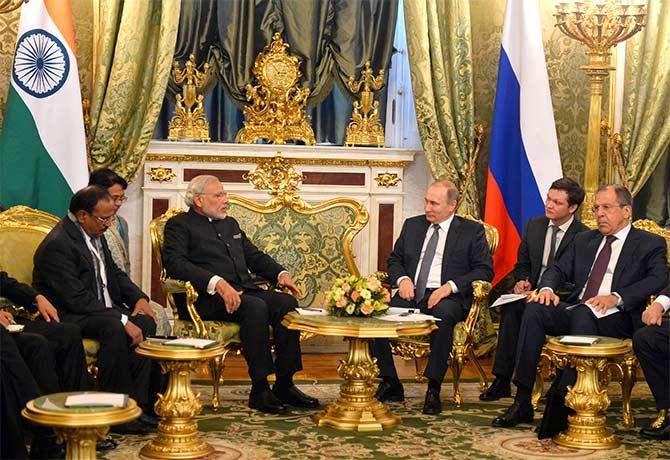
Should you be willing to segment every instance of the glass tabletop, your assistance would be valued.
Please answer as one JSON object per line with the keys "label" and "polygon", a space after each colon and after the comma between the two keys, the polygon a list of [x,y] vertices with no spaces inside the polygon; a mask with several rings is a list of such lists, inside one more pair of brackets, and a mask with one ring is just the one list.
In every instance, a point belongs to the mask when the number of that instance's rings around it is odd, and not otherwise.
{"label": "glass tabletop", "polygon": [[33,403],[36,408],[49,411],[70,413],[74,412],[81,413],[100,413],[123,408],[105,406],[66,407],[65,402],[68,396],[83,395],[105,395],[110,393],[90,391],[82,391],[80,392],[67,392],[57,393],[41,396],[35,399]]}

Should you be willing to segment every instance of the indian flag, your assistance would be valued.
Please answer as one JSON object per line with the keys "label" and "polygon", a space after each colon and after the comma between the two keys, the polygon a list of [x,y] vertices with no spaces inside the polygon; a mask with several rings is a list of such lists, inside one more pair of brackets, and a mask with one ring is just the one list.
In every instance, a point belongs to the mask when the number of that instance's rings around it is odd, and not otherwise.
{"label": "indian flag", "polygon": [[3,127],[0,137],[0,203],[5,207],[22,204],[60,215],[66,213],[72,193],[87,185],[88,176],[81,96],[75,50],[74,32],[69,0],[31,0],[22,7],[21,16]]}

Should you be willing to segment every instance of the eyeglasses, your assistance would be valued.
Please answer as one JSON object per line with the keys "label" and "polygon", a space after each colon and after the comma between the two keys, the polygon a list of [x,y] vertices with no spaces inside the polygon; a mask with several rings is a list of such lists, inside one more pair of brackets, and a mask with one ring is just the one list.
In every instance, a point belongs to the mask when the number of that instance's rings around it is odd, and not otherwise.
{"label": "eyeglasses", "polygon": [[618,207],[621,208],[625,206],[626,205],[593,205],[592,209],[594,213],[597,213],[602,210],[606,213],[607,213],[613,209]]}
{"label": "eyeglasses", "polygon": [[91,213],[89,214],[96,219],[102,224],[107,225],[111,224],[115,216],[115,215],[110,216],[105,218],[98,216],[95,215]]}
{"label": "eyeglasses", "polygon": [[128,199],[129,198],[125,195],[122,195],[118,196],[111,196],[111,197],[114,202],[118,202],[123,203],[127,201]]}

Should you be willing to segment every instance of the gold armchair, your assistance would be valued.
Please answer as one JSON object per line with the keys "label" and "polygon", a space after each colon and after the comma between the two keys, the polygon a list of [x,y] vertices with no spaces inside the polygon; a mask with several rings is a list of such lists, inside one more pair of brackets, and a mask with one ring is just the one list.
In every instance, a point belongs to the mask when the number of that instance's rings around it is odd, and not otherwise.
{"label": "gold armchair", "polygon": [[[468,358],[474,365],[479,375],[481,391],[485,391],[487,386],[486,376],[477,358],[489,352],[495,347],[496,335],[488,308],[488,298],[491,288],[490,283],[485,281],[473,281],[473,301],[467,319],[455,325],[453,346],[450,356],[450,367],[453,373],[454,401],[456,406],[460,406],[462,400],[460,392],[460,377],[463,368]],[[420,381],[424,380],[423,374],[430,351],[429,336],[396,339],[391,341],[392,353],[401,357],[405,360],[414,360],[416,371],[416,379]],[[478,221],[484,226],[487,240],[491,253],[495,253],[498,245],[498,233],[495,227],[468,216],[463,217]]]}
{"label": "gold armchair", "polygon": [[[600,376],[601,382],[605,386],[612,380],[619,382],[622,392],[622,402],[623,422],[625,427],[629,428],[634,426],[634,420],[631,409],[631,394],[637,379],[637,370],[640,364],[632,352],[611,363]],[[545,347],[542,351],[536,374],[532,396],[532,404],[536,408],[543,392],[545,375],[549,378],[556,378],[556,368],[551,351]],[[646,219],[642,219],[632,222],[634,227],[663,237],[667,244],[667,259],[670,267],[670,231],[661,227],[653,221]],[[648,303],[647,308],[653,303],[654,295]]]}
{"label": "gold armchair", "polygon": [[[0,268],[21,282],[31,285],[33,268],[33,256],[40,243],[59,221],[57,217],[51,214],[24,206],[14,206],[0,214]],[[91,339],[84,339],[83,343],[86,354],[87,369],[94,381],[98,375],[97,360],[97,355],[99,348],[99,342]],[[6,299],[0,298],[0,305],[15,314],[31,318],[23,308],[12,304]]]}
{"label": "gold armchair", "polygon": [[[280,156],[266,162],[260,165],[256,171],[249,174],[249,180],[258,188],[270,189],[273,198],[263,204],[237,195],[229,195],[228,214],[236,219],[251,241],[260,249],[267,253],[288,269],[305,296],[298,301],[302,307],[321,306],[324,292],[331,287],[335,278],[348,274],[359,274],[355,261],[352,247],[353,239],[369,221],[369,213],[361,203],[351,198],[338,198],[315,204],[306,203],[296,192],[303,177],[294,171]],[[174,330],[177,335],[213,339],[224,345],[226,352],[221,358],[210,362],[213,385],[212,407],[219,407],[218,388],[222,378],[225,357],[229,352],[240,353],[241,347],[238,324],[218,321],[202,321],[195,307],[198,294],[190,283],[168,278],[162,262],[163,235],[165,224],[171,216],[185,211],[180,209],[171,209],[163,215],[153,220],[150,225],[153,252],[161,271],[161,281],[174,315]],[[189,317],[179,316],[175,295],[182,296]]]}

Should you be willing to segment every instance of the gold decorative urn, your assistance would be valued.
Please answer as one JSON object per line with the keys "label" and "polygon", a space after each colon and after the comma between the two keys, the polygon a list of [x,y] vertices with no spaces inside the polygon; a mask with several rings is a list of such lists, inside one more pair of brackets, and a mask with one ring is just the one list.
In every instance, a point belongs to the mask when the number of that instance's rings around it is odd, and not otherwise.
{"label": "gold decorative urn", "polygon": [[378,110],[379,102],[374,100],[374,91],[377,91],[384,86],[384,70],[380,70],[375,78],[369,61],[366,61],[360,80],[356,81],[351,75],[347,84],[352,93],[356,94],[360,93],[360,102],[354,100],[352,118],[346,130],[346,138],[345,145],[349,146],[360,145],[375,145],[382,148],[384,144],[384,130],[380,122]]}

